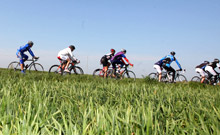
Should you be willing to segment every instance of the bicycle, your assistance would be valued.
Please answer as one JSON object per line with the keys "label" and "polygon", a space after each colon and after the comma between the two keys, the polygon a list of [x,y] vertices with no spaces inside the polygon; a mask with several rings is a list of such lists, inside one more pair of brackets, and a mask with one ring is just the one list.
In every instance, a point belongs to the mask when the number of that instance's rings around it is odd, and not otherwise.
{"label": "bicycle", "polygon": [[115,74],[113,69],[110,69],[110,70],[109,73],[110,71],[109,76],[112,78],[119,79],[123,79],[127,78],[132,79],[135,81],[136,80],[136,76],[134,72],[130,70],[128,70],[129,64],[127,64],[121,68],[121,72],[122,72],[121,74],[120,71],[119,71],[117,66],[116,71],[116,72]]}
{"label": "bicycle", "polygon": [[[44,71],[44,70],[43,66],[39,63],[36,63],[36,60],[37,62],[39,58],[36,59],[32,58],[33,59],[29,59],[25,61],[31,61],[31,63],[30,64],[26,64],[24,67],[24,70],[29,70],[29,72],[34,71]],[[11,70],[17,71],[21,71],[20,62],[18,61],[14,61],[12,62],[8,65],[8,69]]]}
{"label": "bicycle", "polygon": [[[164,71],[166,72],[162,72],[161,82],[167,82],[172,83],[172,79],[173,81],[172,77],[172,75],[173,77],[172,72],[168,71],[170,72]],[[182,74],[179,72],[181,72],[180,70],[176,70],[175,75],[174,83],[175,82],[187,82],[187,81],[186,77]],[[151,73],[147,76],[151,79],[155,79],[158,80],[159,76],[159,73],[153,73],[155,72]],[[185,69],[184,68],[183,72],[187,71]]]}
{"label": "bicycle", "polygon": [[69,73],[64,71],[65,67],[62,65],[66,64],[66,61],[60,61],[60,65],[52,65],[49,70],[49,73],[52,73],[64,75],[68,74],[71,75],[69,74],[83,75],[84,73],[82,68],[78,66],[75,65],[78,64],[80,64],[76,62],[78,61],[73,61],[71,62],[69,67],[68,68],[69,72],[70,71]]}

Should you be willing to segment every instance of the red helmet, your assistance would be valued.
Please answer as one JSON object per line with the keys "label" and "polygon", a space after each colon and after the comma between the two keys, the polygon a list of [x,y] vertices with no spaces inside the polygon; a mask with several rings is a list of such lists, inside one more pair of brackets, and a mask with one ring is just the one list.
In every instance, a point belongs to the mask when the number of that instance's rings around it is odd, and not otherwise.
{"label": "red helmet", "polygon": [[115,53],[115,50],[113,49],[109,50],[114,53]]}

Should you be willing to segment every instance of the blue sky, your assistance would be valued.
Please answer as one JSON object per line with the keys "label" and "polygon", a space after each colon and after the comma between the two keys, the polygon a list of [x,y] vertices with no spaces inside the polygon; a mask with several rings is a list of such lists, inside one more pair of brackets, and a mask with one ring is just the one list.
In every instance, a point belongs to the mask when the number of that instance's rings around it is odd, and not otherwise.
{"label": "blue sky", "polygon": [[[40,62],[48,69],[51,65],[58,63],[56,56],[59,51],[71,44],[75,44],[76,48],[74,55],[81,60],[80,66],[82,66],[87,73],[91,73],[96,68],[100,67],[99,62],[100,58],[112,48],[119,50],[124,47],[127,51],[126,57],[135,65],[132,69],[138,76],[147,74],[154,71],[153,64],[171,51],[176,51],[176,56],[183,68],[187,69],[186,76],[196,75],[193,68],[205,60],[211,61],[215,58],[220,58],[219,52],[220,48],[220,0],[18,0],[0,0],[0,58],[1,60],[0,67],[7,67],[10,61],[17,60],[15,54],[18,47],[24,44],[31,39],[35,44],[32,49],[37,56],[40,56]],[[176,64],[172,63],[173,67],[177,68]]]}

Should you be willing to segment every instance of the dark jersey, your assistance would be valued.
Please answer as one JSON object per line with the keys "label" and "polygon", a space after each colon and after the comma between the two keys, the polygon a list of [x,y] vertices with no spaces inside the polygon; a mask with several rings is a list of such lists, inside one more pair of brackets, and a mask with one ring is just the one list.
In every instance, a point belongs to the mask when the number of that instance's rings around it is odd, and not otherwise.
{"label": "dark jersey", "polygon": [[205,69],[205,68],[207,65],[207,63],[203,63],[197,66],[196,67],[196,68]]}
{"label": "dark jersey", "polygon": [[219,63],[213,62],[212,62],[208,65],[210,66],[214,69],[217,67],[219,67]]}
{"label": "dark jersey", "polygon": [[159,65],[161,67],[170,62],[171,62],[171,59],[167,57],[167,58],[159,60],[159,61],[155,63],[155,65]]}
{"label": "dark jersey", "polygon": [[101,58],[103,58],[109,60],[114,56],[114,55],[110,53],[105,55]]}

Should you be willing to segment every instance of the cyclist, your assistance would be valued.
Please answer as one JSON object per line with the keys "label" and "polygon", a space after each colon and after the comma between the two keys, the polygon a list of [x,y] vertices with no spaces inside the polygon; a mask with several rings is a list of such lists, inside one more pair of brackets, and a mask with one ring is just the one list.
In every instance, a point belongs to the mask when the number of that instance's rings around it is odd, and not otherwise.
{"label": "cyclist", "polygon": [[163,61],[164,59],[165,63],[163,64],[163,68],[167,71],[169,71],[173,73],[172,76],[172,82],[174,82],[175,75],[176,71],[171,67],[171,64],[174,60],[178,66],[180,71],[182,71],[181,65],[179,64],[178,60],[174,57],[175,53],[174,51],[173,51],[169,53],[171,54],[166,56],[161,59]]}
{"label": "cyclist", "polygon": [[204,61],[204,62],[197,66],[196,67],[195,71],[199,73],[200,74],[202,79],[201,78],[201,83],[203,83],[205,79],[205,68],[209,63],[209,61]]}
{"label": "cyclist", "polygon": [[208,74],[208,79],[211,79],[212,76],[214,76],[214,82],[213,82],[215,86],[217,80],[218,74],[219,73],[215,71],[215,69],[217,66],[220,70],[219,59],[215,58],[217,59],[214,59],[214,61],[207,65],[205,69],[206,72],[207,70]]}
{"label": "cyclist", "polygon": [[64,64],[62,68],[66,67],[65,68],[64,72],[65,71],[66,72],[70,72],[68,69],[69,65],[71,62],[72,61],[76,61],[78,64],[80,61],[76,59],[72,53],[75,49],[75,46],[74,45],[70,45],[69,47],[64,49],[59,52],[57,58],[62,62],[63,60],[63,64]]}
{"label": "cyclist", "polygon": [[[25,73],[24,67],[25,67],[24,63],[28,58],[29,57],[25,54],[23,53],[27,51],[28,51],[33,58],[37,59],[40,57],[36,57],[32,51],[31,48],[34,44],[32,41],[27,41],[29,42],[25,45],[23,46],[19,46],[21,47],[17,50],[16,54],[19,59],[20,59],[21,73]],[[27,68],[27,65],[26,66]]]}
{"label": "cyclist", "polygon": [[133,63],[132,65],[126,57],[125,54],[126,54],[126,50],[124,49],[122,49],[121,52],[119,52],[111,58],[111,62],[113,67],[114,76],[116,73],[116,64],[120,64],[120,66],[118,70],[121,75],[123,72],[120,72],[120,69],[126,64],[123,59],[124,58],[129,65],[133,66]]}
{"label": "cyclist", "polygon": [[111,61],[111,59],[114,55],[115,54],[115,50],[113,49],[110,50],[111,53],[109,53],[105,55],[101,58],[100,62],[103,66],[104,72],[104,78],[106,78],[107,74],[108,67],[112,64],[108,62],[110,59]]}

